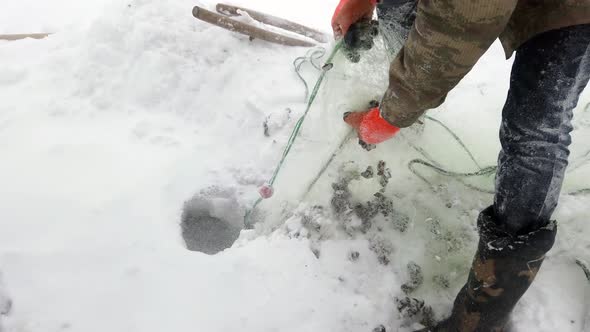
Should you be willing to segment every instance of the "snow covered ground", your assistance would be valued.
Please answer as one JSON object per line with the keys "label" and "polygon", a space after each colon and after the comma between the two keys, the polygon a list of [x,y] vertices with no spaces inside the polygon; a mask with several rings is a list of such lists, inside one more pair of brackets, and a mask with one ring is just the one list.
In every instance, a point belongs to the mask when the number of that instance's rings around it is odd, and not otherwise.
{"label": "snow covered ground", "polygon": [[[52,2],[0,0],[0,33],[56,32],[47,39],[0,43],[0,311],[11,311],[0,319],[0,330],[14,332],[83,331],[310,331],[370,331],[381,323],[390,331],[410,331],[418,319],[398,310],[415,263],[421,267],[424,283],[409,295],[427,301],[437,317],[445,316],[469,266],[476,239],[474,224],[478,211],[492,202],[490,195],[474,192],[453,180],[437,195],[406,169],[406,162],[418,156],[407,142],[422,147],[447,166],[468,171],[472,166],[446,133],[430,122],[367,154],[354,144],[347,145],[309,196],[297,198],[347,130],[340,120],[341,113],[359,106],[383,80],[378,64],[350,65],[338,57],[323,90],[276,186],[277,196],[286,200],[263,208],[296,208],[295,212],[269,220],[243,235],[233,247],[213,256],[186,250],[179,223],[184,202],[200,192],[216,192],[223,198],[211,201],[211,207],[218,216],[240,215],[256,198],[256,187],[268,179],[298,116],[304,111],[303,88],[292,68],[293,59],[308,52],[303,48],[286,48],[239,36],[195,20],[190,13],[193,6],[214,7],[214,2],[197,3],[186,0],[57,0]],[[555,217],[561,223],[557,242],[534,285],[514,312],[516,331],[590,331],[590,322],[583,328],[584,317],[590,310],[590,289],[574,258],[590,261],[589,197],[564,195]],[[432,115],[448,124],[469,146],[483,165],[493,164],[499,149],[497,135],[500,111],[507,87],[510,61],[504,61],[500,47],[495,44],[476,68]],[[395,199],[395,208],[409,217],[404,233],[379,219],[368,233],[356,224],[343,225],[330,211],[332,185],[351,169],[361,170],[384,159],[393,174],[386,193]],[[335,2],[244,0],[232,2],[329,31],[329,21]],[[572,158],[575,165],[588,150],[590,115],[584,108],[590,101],[589,92],[583,96],[577,115]],[[590,165],[569,173],[564,191],[590,187]],[[356,201],[366,200],[378,185],[373,180],[349,182]],[[433,183],[444,184],[447,179],[426,173]],[[263,121],[270,118],[270,137],[264,136]],[[307,67],[303,73],[313,82],[314,71]],[[238,211],[226,211],[228,198]],[[490,187],[491,178],[477,184]],[[371,75],[360,75],[370,67]]]}

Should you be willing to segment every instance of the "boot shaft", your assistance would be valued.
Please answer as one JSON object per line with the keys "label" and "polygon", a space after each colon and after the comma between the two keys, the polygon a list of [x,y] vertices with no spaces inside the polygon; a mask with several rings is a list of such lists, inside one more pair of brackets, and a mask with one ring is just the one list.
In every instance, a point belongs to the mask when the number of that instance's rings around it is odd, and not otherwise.
{"label": "boot shaft", "polygon": [[481,213],[478,220],[478,228],[480,235],[478,247],[467,282],[456,298],[451,318],[439,327],[436,331],[463,332],[478,332],[503,331],[511,313],[515,305],[533,282],[541,266],[546,254],[554,244],[556,232],[556,224],[552,222],[538,230],[527,234],[513,235],[503,229],[496,223],[492,208],[488,208]]}

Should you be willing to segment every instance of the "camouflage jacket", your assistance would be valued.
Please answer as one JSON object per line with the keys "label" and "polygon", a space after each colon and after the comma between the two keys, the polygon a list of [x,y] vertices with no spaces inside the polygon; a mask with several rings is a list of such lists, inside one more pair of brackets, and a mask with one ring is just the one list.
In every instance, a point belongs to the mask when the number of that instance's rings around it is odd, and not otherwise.
{"label": "camouflage jacket", "polygon": [[539,33],[567,26],[590,23],[590,0],[419,0],[416,19],[407,41],[389,68],[390,82],[381,104],[381,113],[384,119],[398,127],[407,127],[414,123],[426,110],[437,107],[442,104],[446,96],[473,67],[478,60],[499,36],[508,59],[517,47]]}

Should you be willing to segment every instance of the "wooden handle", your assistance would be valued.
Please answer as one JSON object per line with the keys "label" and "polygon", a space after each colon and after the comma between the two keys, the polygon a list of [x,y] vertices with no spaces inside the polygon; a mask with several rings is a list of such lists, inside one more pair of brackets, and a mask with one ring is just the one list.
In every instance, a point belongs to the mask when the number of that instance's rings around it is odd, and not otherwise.
{"label": "wooden handle", "polygon": [[231,31],[240,33],[251,37],[252,38],[259,39],[274,43],[290,46],[298,46],[307,47],[316,46],[311,42],[286,36],[259,28],[236,20],[231,18],[202,8],[198,6],[195,6],[192,13],[194,17],[201,20],[226,29]]}
{"label": "wooden handle", "polygon": [[236,16],[240,15],[239,11],[245,12],[257,21],[299,34],[313,39],[321,43],[327,43],[329,39],[327,35],[322,32],[294,22],[278,17],[241,7],[219,3],[216,7],[217,12],[227,15]]}

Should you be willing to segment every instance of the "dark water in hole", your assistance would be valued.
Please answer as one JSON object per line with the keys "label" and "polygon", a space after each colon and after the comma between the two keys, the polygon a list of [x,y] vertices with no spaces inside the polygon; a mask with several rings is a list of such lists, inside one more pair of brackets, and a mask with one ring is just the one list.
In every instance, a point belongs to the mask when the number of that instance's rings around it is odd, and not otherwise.
{"label": "dark water in hole", "polygon": [[236,201],[233,191],[219,188],[207,188],[196,195],[184,204],[183,211],[181,218],[181,227],[182,235],[188,250],[201,252],[207,254],[215,254],[232,246],[235,241],[238,237],[242,228],[242,212]]}
{"label": "dark water in hole", "polygon": [[232,246],[235,241],[238,237],[241,229],[237,228],[222,220],[211,216],[193,216],[187,215],[182,222],[182,233],[187,249],[202,252],[208,254],[215,254]]}

